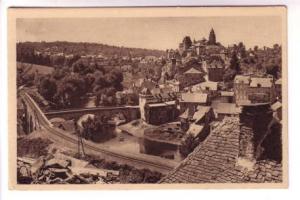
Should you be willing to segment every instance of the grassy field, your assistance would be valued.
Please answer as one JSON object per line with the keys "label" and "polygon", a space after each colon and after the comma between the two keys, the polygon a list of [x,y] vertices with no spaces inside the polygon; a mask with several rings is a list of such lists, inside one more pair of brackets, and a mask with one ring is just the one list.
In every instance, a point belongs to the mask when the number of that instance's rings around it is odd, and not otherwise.
{"label": "grassy field", "polygon": [[31,64],[27,63],[17,62],[17,68],[20,69],[22,68],[26,74],[32,74],[36,72],[37,71],[39,72],[37,73],[44,75],[51,74],[53,72],[54,68],[52,67],[41,65]]}

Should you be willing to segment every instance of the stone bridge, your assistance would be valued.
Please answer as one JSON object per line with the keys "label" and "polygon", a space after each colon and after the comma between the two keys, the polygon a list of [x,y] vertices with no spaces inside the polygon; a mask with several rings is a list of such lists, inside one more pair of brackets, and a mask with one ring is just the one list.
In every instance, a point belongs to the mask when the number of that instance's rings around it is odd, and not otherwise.
{"label": "stone bridge", "polygon": [[66,110],[52,111],[46,112],[45,114],[48,119],[57,118],[55,117],[63,118],[67,120],[74,119],[78,119],[82,116],[86,114],[94,114],[101,117],[102,116],[106,116],[110,117],[113,115],[121,113],[123,114],[127,122],[140,118],[140,114],[139,107],[137,106],[121,106],[117,107],[97,107],[93,108],[75,109]]}
{"label": "stone bridge", "polygon": [[[54,127],[45,114],[39,107],[35,101],[25,92],[21,90],[20,95],[20,100],[23,106],[24,112],[22,112],[22,119],[26,125],[26,133],[28,134],[36,130],[43,130],[50,140],[68,149],[77,150],[78,146],[78,137],[75,135],[61,129]],[[98,156],[108,161],[113,161],[122,164],[126,164],[141,169],[145,169],[145,168],[165,174],[177,166],[178,163],[174,161],[154,156],[143,154],[137,154],[114,149],[108,149],[106,145],[98,144],[85,140],[83,146],[86,154]],[[123,113],[128,121],[139,117],[139,111],[138,107],[129,107],[113,107],[97,108],[77,110],[66,110],[55,112],[49,112],[48,117],[58,117],[71,118],[89,113],[95,114],[102,113],[112,114],[117,113]]]}
{"label": "stone bridge", "polygon": [[37,118],[37,111],[30,106],[28,106],[24,100],[21,100],[22,105],[24,109],[24,113],[22,113],[22,115],[24,126],[25,127],[24,130],[25,133],[28,134],[39,129],[41,129],[41,126],[38,119]]}

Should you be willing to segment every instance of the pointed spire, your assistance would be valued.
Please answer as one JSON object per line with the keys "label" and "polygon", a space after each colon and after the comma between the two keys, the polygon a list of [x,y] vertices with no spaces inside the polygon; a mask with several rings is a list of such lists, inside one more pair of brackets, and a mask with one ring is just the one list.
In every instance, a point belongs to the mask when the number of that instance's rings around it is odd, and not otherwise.
{"label": "pointed spire", "polygon": [[216,36],[213,28],[212,28],[209,34],[209,39],[208,44],[211,45],[215,45],[216,43]]}

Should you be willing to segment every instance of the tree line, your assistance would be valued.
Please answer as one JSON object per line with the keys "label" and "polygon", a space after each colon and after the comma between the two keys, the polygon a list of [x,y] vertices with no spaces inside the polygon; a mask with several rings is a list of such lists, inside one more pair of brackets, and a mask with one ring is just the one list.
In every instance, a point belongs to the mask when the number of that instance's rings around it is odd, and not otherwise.
{"label": "tree line", "polygon": [[52,74],[46,76],[40,77],[39,84],[37,85],[39,93],[47,100],[52,103],[58,108],[64,108],[77,107],[81,105],[85,101],[87,96],[91,94],[96,96],[96,105],[115,105],[115,92],[123,90],[122,82],[123,80],[123,75],[121,71],[113,68],[106,68],[93,62],[88,62],[80,59],[74,63],[70,66],[58,67],[54,70]]}

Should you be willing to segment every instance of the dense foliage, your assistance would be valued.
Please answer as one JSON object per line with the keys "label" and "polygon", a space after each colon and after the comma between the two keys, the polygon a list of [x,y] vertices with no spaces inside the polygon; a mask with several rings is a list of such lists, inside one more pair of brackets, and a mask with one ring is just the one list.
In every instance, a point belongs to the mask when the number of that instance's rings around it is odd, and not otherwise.
{"label": "dense foliage", "polygon": [[[97,55],[99,54],[110,59],[114,57],[124,57],[122,56],[137,57],[154,56],[159,57],[164,55],[164,51],[144,49],[140,48],[129,48],[113,46],[103,44],[93,43],[79,43],[58,41],[56,42],[29,42],[17,43],[17,61],[51,66],[64,64],[66,65],[74,63],[75,61],[79,59],[79,55]],[[55,55],[52,53],[59,53],[62,52],[65,54],[73,54],[75,57],[67,58],[62,55]],[[35,54],[35,52],[39,52],[42,54]],[[51,55],[46,53],[51,51]]]}
{"label": "dense foliage", "polygon": [[112,126],[108,124],[108,118],[104,116],[102,117],[95,116],[95,118],[93,118],[89,117],[87,120],[82,122],[83,131],[82,134],[85,139],[90,140],[96,142],[102,142],[112,138],[114,135],[113,131],[109,131],[109,126]]}

